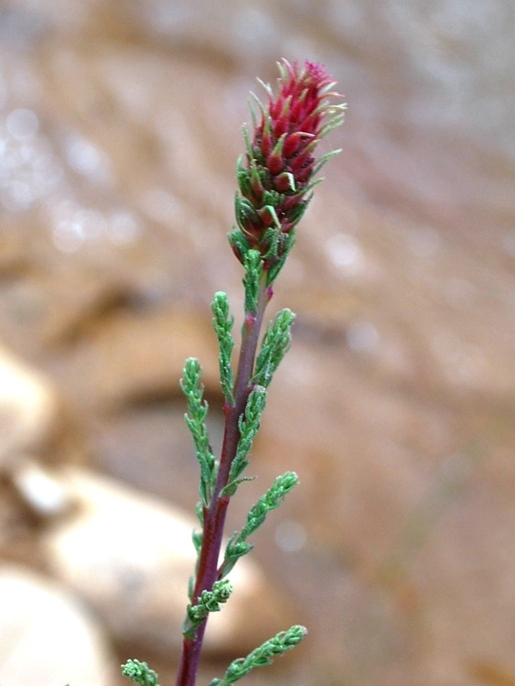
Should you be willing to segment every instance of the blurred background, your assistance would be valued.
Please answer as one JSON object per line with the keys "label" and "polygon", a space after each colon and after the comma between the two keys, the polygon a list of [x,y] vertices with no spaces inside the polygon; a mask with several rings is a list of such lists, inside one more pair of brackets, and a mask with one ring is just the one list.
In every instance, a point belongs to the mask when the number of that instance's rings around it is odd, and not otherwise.
{"label": "blurred background", "polygon": [[212,637],[203,680],[221,674],[219,663],[292,623],[305,623],[311,632],[304,645],[270,671],[248,677],[248,683],[344,686],[507,686],[515,684],[515,7],[511,0],[224,0],[5,0],[0,3],[0,594],[0,681],[3,686],[117,684],[116,665],[131,655],[150,661],[170,684],[185,600],[182,578],[173,601],[166,581],[183,553],[180,534],[168,535],[171,518],[191,517],[197,496],[197,467],[182,418],[186,406],[177,386],[185,357],[198,355],[204,367],[213,443],[220,444],[222,412],[209,307],[214,290],[226,290],[241,323],[241,270],[225,240],[233,220],[234,172],[250,90],[263,95],[255,76],[274,83],[278,59],[321,61],[335,78],[349,105],[346,124],[324,143],[344,150],[331,164],[299,231],[297,247],[279,280],[270,312],[285,305],[297,312],[293,346],[276,377],[250,471],[259,478],[242,487],[231,514],[230,532],[277,474],[294,468],[302,483],[254,540],[259,592],[242,603],[220,642]]}

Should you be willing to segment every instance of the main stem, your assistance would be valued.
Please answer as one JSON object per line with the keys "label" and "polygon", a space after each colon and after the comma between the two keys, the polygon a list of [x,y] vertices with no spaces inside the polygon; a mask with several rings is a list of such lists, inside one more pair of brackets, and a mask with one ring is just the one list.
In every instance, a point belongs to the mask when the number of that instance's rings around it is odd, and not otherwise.
{"label": "main stem", "polygon": [[[211,590],[218,575],[218,564],[222,542],[226,515],[230,497],[219,495],[227,484],[231,464],[235,457],[240,436],[239,427],[239,419],[244,411],[250,390],[250,382],[253,372],[260,331],[266,306],[272,295],[272,289],[266,286],[266,273],[263,273],[260,284],[258,301],[256,313],[245,313],[238,367],[234,387],[234,405],[225,404],[224,408],[225,422],[224,436],[216,484],[208,507],[203,507],[203,535],[193,595],[193,602],[197,601],[203,590]],[[202,645],[207,622],[207,617],[197,629],[193,638],[184,638],[175,686],[195,686]]]}

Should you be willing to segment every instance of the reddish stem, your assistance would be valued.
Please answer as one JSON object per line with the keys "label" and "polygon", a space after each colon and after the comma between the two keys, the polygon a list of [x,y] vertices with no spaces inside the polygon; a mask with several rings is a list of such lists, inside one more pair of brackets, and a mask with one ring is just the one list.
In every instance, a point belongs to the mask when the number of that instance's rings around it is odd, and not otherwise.
{"label": "reddish stem", "polygon": [[[230,497],[220,495],[228,481],[231,464],[235,457],[240,436],[238,424],[240,417],[244,411],[250,390],[250,382],[253,372],[260,331],[266,306],[272,296],[272,290],[266,286],[264,274],[260,287],[256,313],[246,313],[242,334],[242,339],[237,372],[234,387],[234,405],[226,404],[224,408],[225,428],[217,479],[209,507],[203,509],[203,535],[192,601],[197,602],[202,590],[211,590],[218,574],[218,564],[222,542],[226,515]],[[175,686],[195,686],[202,645],[207,622],[207,618],[197,629],[193,638],[184,638]]]}

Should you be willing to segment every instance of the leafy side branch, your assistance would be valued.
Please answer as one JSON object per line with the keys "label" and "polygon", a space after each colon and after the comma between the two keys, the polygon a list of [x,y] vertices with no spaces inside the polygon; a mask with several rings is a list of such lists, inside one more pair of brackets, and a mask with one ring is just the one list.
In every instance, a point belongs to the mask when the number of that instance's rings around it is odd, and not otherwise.
{"label": "leafy side branch", "polygon": [[199,489],[202,502],[206,507],[210,501],[216,478],[217,465],[210,445],[208,432],[205,421],[208,411],[208,404],[203,399],[203,387],[201,383],[201,369],[199,361],[195,358],[189,358],[186,362],[180,384],[188,402],[188,412],[185,416],[185,421],[192,435],[201,472]]}
{"label": "leafy side branch", "polygon": [[253,651],[245,658],[241,658],[236,660],[231,663],[222,679],[214,679],[209,686],[230,686],[239,680],[254,668],[266,666],[270,665],[275,657],[279,656],[298,645],[304,638],[307,632],[305,627],[298,625],[294,625],[287,630],[279,633],[274,637],[265,642]]}
{"label": "leafy side branch", "polygon": [[239,532],[234,533],[230,538],[227,544],[224,559],[218,573],[219,578],[225,577],[232,569],[239,558],[251,551],[253,546],[247,543],[247,538],[256,531],[264,522],[269,512],[281,505],[285,497],[298,483],[298,475],[293,472],[288,472],[276,478],[273,485],[267,491],[249,511],[245,527]]}

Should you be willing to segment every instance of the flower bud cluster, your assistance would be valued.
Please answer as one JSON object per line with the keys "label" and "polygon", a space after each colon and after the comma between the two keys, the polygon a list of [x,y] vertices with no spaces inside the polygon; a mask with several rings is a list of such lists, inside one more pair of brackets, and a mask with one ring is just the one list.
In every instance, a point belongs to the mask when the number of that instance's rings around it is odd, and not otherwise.
{"label": "flower bud cluster", "polygon": [[295,228],[303,215],[312,196],[311,191],[316,182],[313,178],[325,162],[338,151],[327,154],[317,160],[314,155],[315,148],[325,134],[343,122],[344,103],[332,104],[331,99],[340,95],[332,90],[335,84],[323,66],[306,61],[303,68],[283,60],[279,64],[279,92],[276,97],[269,85],[263,84],[268,94],[268,102],[266,106],[256,99],[259,110],[259,121],[251,107],[254,129],[252,141],[245,128],[246,156],[238,161],[237,176],[239,191],[236,196],[236,217],[238,226],[228,236],[237,258],[243,263],[249,249],[257,249],[264,260],[264,268],[276,276],[293,244]]}

